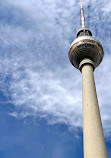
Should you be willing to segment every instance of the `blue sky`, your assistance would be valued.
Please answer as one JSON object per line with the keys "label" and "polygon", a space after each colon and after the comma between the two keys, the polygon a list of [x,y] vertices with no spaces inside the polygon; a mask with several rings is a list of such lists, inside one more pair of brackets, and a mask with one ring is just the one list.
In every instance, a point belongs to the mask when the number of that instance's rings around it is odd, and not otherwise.
{"label": "blue sky", "polygon": [[[70,158],[83,157],[82,124],[82,90],[81,73],[70,64],[68,57],[68,52],[71,42],[75,39],[77,31],[81,28],[80,13],[80,4],[79,0],[43,0],[39,1],[33,0],[0,0],[0,126],[0,157],[5,158]],[[109,1],[84,0],[83,4],[85,12],[86,22],[86,27],[90,29],[95,37],[102,43],[105,55],[102,63],[95,71],[95,79],[103,126],[106,142],[109,158],[111,158],[111,95],[110,91],[111,85],[111,54],[110,50],[111,36],[111,2]]]}

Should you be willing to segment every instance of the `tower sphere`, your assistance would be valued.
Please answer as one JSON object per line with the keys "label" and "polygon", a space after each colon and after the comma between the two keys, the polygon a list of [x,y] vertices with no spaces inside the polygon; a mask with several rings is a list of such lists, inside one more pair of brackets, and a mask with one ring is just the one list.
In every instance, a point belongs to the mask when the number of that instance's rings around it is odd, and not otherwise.
{"label": "tower sphere", "polygon": [[77,37],[72,43],[70,47],[69,53],[69,57],[70,61],[74,67],[77,67],[75,68],[79,69],[79,65],[82,60],[86,58],[87,58],[91,59],[94,63],[94,68],[96,68],[101,62],[103,58],[104,54],[103,48],[99,41],[95,39],[92,35],[91,31],[85,28],[82,28],[82,29],[78,31],[77,36]]}

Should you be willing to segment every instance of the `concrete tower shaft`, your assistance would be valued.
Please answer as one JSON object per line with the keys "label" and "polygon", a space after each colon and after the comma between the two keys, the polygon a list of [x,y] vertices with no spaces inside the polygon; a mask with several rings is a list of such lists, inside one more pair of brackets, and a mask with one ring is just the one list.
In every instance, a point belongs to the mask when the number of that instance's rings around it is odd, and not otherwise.
{"label": "concrete tower shaft", "polygon": [[82,82],[83,100],[83,134],[84,142],[84,158],[107,158],[107,152],[104,137],[101,120],[97,97],[95,84],[93,70],[94,63],[89,59],[84,59],[80,64],[82,75]]}

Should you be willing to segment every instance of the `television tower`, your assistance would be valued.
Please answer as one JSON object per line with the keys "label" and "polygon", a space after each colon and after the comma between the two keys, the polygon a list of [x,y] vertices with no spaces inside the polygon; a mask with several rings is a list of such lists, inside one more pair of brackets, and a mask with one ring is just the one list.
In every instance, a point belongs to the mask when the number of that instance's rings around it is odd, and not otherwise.
{"label": "television tower", "polygon": [[108,158],[107,153],[105,141],[103,131],[98,102],[95,85],[93,70],[100,64],[103,58],[104,54],[102,46],[99,41],[95,39],[92,35],[91,31],[85,27],[85,23],[84,12],[82,2],[82,0],[80,0],[81,4],[81,15],[82,29],[79,30],[77,34],[77,38],[73,41],[70,47],[69,54],[69,59],[73,66],[81,71],[82,75],[82,82],[83,102],[83,129],[84,149],[84,158]]}

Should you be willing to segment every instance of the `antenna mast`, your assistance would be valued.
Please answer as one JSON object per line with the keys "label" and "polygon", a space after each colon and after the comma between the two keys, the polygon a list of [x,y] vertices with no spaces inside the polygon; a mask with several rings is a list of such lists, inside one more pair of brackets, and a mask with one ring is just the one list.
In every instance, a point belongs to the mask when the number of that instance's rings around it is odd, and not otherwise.
{"label": "antenna mast", "polygon": [[86,28],[85,27],[85,20],[84,13],[82,0],[80,0],[81,8],[81,19],[82,29]]}

